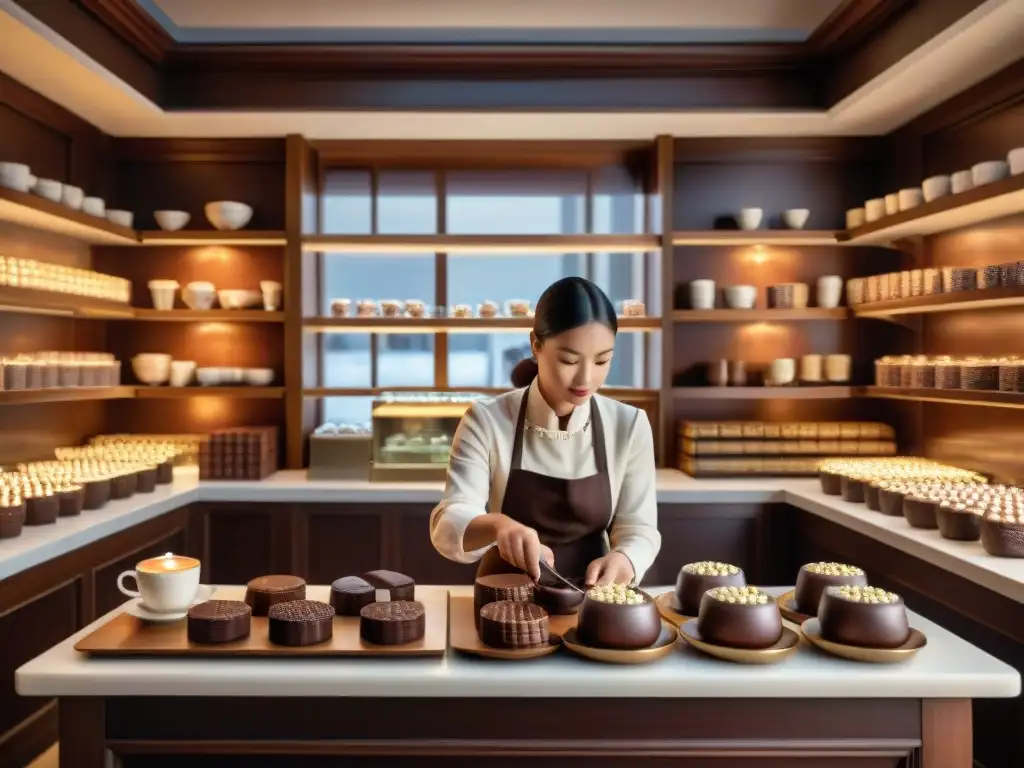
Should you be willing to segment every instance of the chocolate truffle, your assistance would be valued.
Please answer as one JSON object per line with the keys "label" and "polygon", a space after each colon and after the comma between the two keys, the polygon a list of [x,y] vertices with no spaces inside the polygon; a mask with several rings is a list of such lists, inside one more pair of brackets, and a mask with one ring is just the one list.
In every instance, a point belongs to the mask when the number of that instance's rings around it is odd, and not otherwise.
{"label": "chocolate truffle", "polygon": [[697,616],[703,595],[707,590],[722,586],[746,586],[744,571],[734,565],[711,561],[701,561],[684,565],[677,577],[674,608],[685,616]]}
{"label": "chocolate truffle", "polygon": [[333,634],[333,619],[335,612],[333,607],[323,602],[301,599],[285,602],[279,602],[271,605],[268,612],[269,638],[272,643],[290,646],[308,646],[329,640]]}
{"label": "chocolate truffle", "polygon": [[977,541],[981,536],[982,513],[974,507],[964,503],[943,500],[936,509],[936,520],[939,531],[942,537],[950,540]]}
{"label": "chocolate truffle", "polygon": [[474,586],[474,612],[478,616],[482,608],[489,603],[504,601],[529,602],[533,599],[535,588],[534,583],[527,574],[515,573],[500,573],[481,576],[476,578]]}
{"label": "chocolate truffle", "polygon": [[360,636],[364,641],[380,645],[398,645],[408,643],[423,638],[425,634],[425,608],[421,602],[400,600],[388,602],[376,602],[362,608],[360,612]]}
{"label": "chocolate truffle", "polygon": [[827,587],[842,585],[867,585],[867,579],[863,570],[854,566],[830,562],[817,562],[803,565],[798,573],[794,598],[796,610],[805,615],[816,616],[822,594]]}
{"label": "chocolate truffle", "polygon": [[749,649],[762,649],[770,647],[781,639],[783,632],[782,618],[774,597],[755,587],[743,586],[726,586],[708,590],[702,598],[698,618],[698,630],[702,639],[712,644]]}
{"label": "chocolate truffle", "polygon": [[270,608],[276,604],[295,601],[304,600],[306,593],[306,584],[304,580],[298,577],[289,575],[268,575],[255,578],[248,583],[244,601],[252,608],[253,616],[267,616]]}
{"label": "chocolate truffle", "polygon": [[911,527],[922,529],[937,529],[936,510],[938,499],[913,495],[909,495],[904,498],[902,507],[903,515]]}
{"label": "chocolate truffle", "polygon": [[593,586],[587,593],[579,609],[577,623],[578,637],[583,644],[598,647],[626,650],[646,648],[656,642],[661,632],[661,620],[656,606],[651,598],[640,591],[621,585]]}
{"label": "chocolate truffle", "polygon": [[343,616],[359,616],[362,608],[374,602],[376,590],[368,581],[356,576],[347,576],[336,580],[332,583],[330,595],[330,603],[334,608],[337,614]]}
{"label": "chocolate truffle", "polygon": [[389,590],[391,601],[411,601],[415,599],[415,583],[413,579],[403,574],[387,570],[375,570],[363,574],[363,578],[376,589],[385,589]]}
{"label": "chocolate truffle", "polygon": [[517,649],[546,645],[549,641],[549,620],[547,611],[542,607],[533,603],[517,601],[499,601],[485,604],[480,612],[480,637],[483,643],[492,647]]}
{"label": "chocolate truffle", "polygon": [[909,623],[903,599],[897,594],[871,586],[846,585],[827,588],[822,596],[818,613],[821,635],[825,640],[846,645],[876,648],[893,648],[903,645],[910,636]]}
{"label": "chocolate truffle", "polygon": [[192,606],[187,613],[187,635],[190,642],[205,644],[215,644],[229,642],[246,637],[250,634],[251,609],[245,602],[233,600],[211,600]]}
{"label": "chocolate truffle", "polygon": [[988,512],[982,520],[980,532],[981,540],[984,550],[993,556],[1019,558],[1024,557],[1024,514],[1008,510],[998,512]]}

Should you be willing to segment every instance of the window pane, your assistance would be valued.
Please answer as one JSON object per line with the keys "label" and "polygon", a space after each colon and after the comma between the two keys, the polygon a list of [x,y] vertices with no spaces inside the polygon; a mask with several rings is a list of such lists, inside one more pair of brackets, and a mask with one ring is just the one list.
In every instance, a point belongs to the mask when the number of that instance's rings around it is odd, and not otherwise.
{"label": "window pane", "polygon": [[323,399],[324,415],[324,421],[339,425],[345,424],[352,425],[364,425],[370,423],[373,397],[333,397]]}
{"label": "window pane", "polygon": [[323,386],[328,387],[355,388],[369,388],[371,384],[370,338],[368,334],[339,334],[330,333],[322,335],[323,365]]}
{"label": "window pane", "polygon": [[378,234],[433,234],[437,232],[437,199],[434,173],[429,172],[381,171],[378,177]]}
{"label": "window pane", "polygon": [[371,176],[370,171],[360,170],[342,170],[337,169],[326,172],[324,180],[322,232],[329,234],[370,234],[372,229]]}
{"label": "window pane", "polygon": [[511,388],[511,372],[519,361],[530,355],[529,333],[514,333],[460,334],[449,335],[449,383],[451,387],[484,387]]}
{"label": "window pane", "polygon": [[384,387],[417,386],[434,386],[434,336],[430,334],[386,334],[379,336],[378,349],[378,386]]}
{"label": "window pane", "polygon": [[592,178],[593,200],[593,213],[592,232],[600,234],[634,234],[644,232],[645,195],[640,180],[632,178],[626,169],[612,167],[595,170]]}
{"label": "window pane", "polygon": [[526,170],[522,171],[468,171],[450,172],[446,178],[447,210],[447,231],[453,234],[573,234],[582,232],[584,227],[587,178],[585,171],[566,171]]}

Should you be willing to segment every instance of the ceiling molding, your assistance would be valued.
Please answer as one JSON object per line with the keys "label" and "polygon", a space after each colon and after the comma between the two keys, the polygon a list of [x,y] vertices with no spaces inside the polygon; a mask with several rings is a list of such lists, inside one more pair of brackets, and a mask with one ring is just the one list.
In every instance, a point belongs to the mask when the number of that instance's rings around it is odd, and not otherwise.
{"label": "ceiling molding", "polygon": [[165,28],[134,0],[77,0],[77,2],[151,62],[161,63],[176,42]]}
{"label": "ceiling molding", "polygon": [[912,0],[845,0],[810,35],[804,46],[807,53],[816,57],[835,58],[847,52],[909,6]]}

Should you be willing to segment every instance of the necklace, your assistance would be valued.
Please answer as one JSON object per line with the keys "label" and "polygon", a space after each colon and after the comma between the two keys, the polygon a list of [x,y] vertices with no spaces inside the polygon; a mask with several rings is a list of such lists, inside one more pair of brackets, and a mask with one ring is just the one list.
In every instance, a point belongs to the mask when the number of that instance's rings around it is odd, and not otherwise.
{"label": "necklace", "polygon": [[591,418],[588,416],[587,422],[579,428],[571,432],[560,430],[551,430],[534,425],[527,419],[524,424],[529,431],[537,433],[538,435],[547,439],[560,440],[568,440],[587,431],[591,424]]}

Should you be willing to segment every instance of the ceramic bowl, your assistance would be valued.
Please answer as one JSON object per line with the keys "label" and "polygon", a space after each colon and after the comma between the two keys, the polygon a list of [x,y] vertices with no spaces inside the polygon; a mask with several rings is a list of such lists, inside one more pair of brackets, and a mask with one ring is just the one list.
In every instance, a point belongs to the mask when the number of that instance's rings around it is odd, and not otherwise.
{"label": "ceramic bowl", "polygon": [[165,231],[175,231],[180,230],[186,226],[190,220],[190,214],[183,211],[169,210],[154,211],[154,218],[161,229]]}
{"label": "ceramic bowl", "polygon": [[197,368],[195,372],[196,379],[201,386],[215,386],[221,383],[222,379],[221,369],[216,367],[206,367],[204,368]]}
{"label": "ceramic bowl", "polygon": [[951,190],[954,195],[974,188],[974,182],[971,170],[961,170],[952,174],[951,179]]}
{"label": "ceramic bowl", "polygon": [[63,185],[61,182],[51,179],[37,178],[32,188],[32,192],[37,195],[53,202],[60,202],[62,194]]}
{"label": "ceramic bowl", "polygon": [[975,186],[991,183],[1004,178],[1009,174],[1009,166],[1007,162],[1002,160],[988,161],[976,164],[971,169],[972,179]]}
{"label": "ceramic bowl", "polygon": [[133,223],[133,213],[127,210],[113,209],[107,209],[105,215],[107,220],[114,224],[125,227],[131,228]]}
{"label": "ceramic bowl", "polygon": [[742,230],[755,230],[760,226],[763,216],[763,210],[760,208],[742,208],[737,217],[737,222]]}
{"label": "ceramic bowl", "polygon": [[197,310],[207,310],[211,309],[217,297],[216,289],[212,283],[200,281],[194,281],[186,285],[182,291],[182,300],[190,309]]}
{"label": "ceramic bowl", "polygon": [[846,210],[846,225],[847,229],[853,229],[862,226],[866,223],[866,210],[861,206],[860,208],[854,208]]}
{"label": "ceramic bowl", "polygon": [[788,209],[783,214],[783,220],[787,227],[798,230],[804,227],[809,217],[810,212],[809,209]]}
{"label": "ceramic bowl", "polygon": [[218,230],[237,230],[246,226],[252,218],[253,210],[251,206],[240,202],[230,201],[217,201],[208,203],[204,207],[204,212],[209,222]]}
{"label": "ceramic bowl", "polygon": [[23,192],[28,192],[34,185],[37,179],[31,173],[30,166],[25,164],[9,162],[0,162],[0,186],[11,189]]}
{"label": "ceramic bowl", "polygon": [[1008,164],[1011,175],[1018,175],[1024,173],[1024,146],[1010,150],[1008,154],[1007,159]]}
{"label": "ceramic bowl", "polygon": [[[542,584],[538,583],[535,587],[534,594],[534,602],[543,607],[552,615],[570,615],[576,613],[585,598],[583,594],[564,585],[552,584]],[[583,579],[569,579],[569,581],[585,590]]]}
{"label": "ceramic bowl", "polygon": [[235,289],[225,289],[217,291],[218,299],[222,308],[227,309],[242,309],[254,306],[262,303],[262,295],[260,291],[256,291]]}
{"label": "ceramic bowl", "polygon": [[105,213],[105,202],[103,198],[86,196],[83,200],[82,207],[82,211],[95,217],[104,217]]}
{"label": "ceramic bowl", "polygon": [[950,194],[952,180],[950,176],[946,175],[937,175],[924,180],[922,184],[923,195],[926,202],[929,202],[943,196]]}
{"label": "ceramic bowl", "polygon": [[61,199],[61,203],[72,210],[80,210],[82,206],[84,198],[84,193],[81,188],[65,184],[62,191]]}
{"label": "ceramic bowl", "polygon": [[155,353],[143,353],[132,357],[132,366],[135,376],[144,383],[153,386],[164,384],[169,380],[172,359],[171,355]]}
{"label": "ceramic bowl", "polygon": [[644,595],[644,603],[629,605],[602,602],[588,596],[584,598],[578,610],[577,633],[583,643],[590,646],[623,650],[634,650],[648,647],[658,640],[661,630],[661,619],[655,603],[651,597],[639,590],[635,590]]}
{"label": "ceramic bowl", "polygon": [[273,369],[267,368],[250,368],[245,370],[244,377],[246,383],[255,386],[266,386],[270,385],[274,377],[274,373]]}

